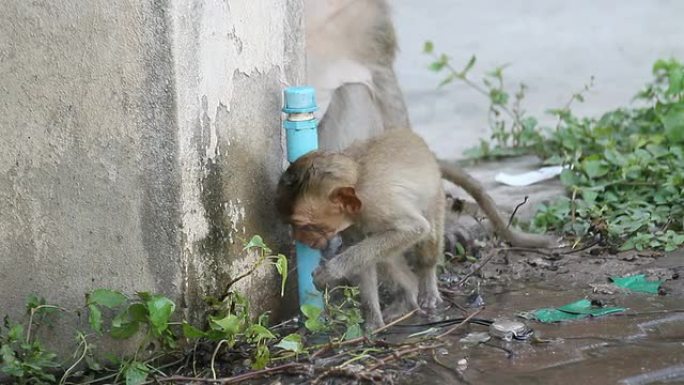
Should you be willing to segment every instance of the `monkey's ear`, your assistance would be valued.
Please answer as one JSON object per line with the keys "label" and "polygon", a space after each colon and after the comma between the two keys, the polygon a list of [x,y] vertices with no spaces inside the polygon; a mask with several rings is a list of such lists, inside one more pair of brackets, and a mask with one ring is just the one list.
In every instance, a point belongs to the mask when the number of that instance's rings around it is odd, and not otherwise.
{"label": "monkey's ear", "polygon": [[348,213],[353,214],[357,214],[361,210],[362,204],[361,200],[357,196],[354,187],[341,187],[335,189],[331,194],[330,198],[333,202],[341,204]]}

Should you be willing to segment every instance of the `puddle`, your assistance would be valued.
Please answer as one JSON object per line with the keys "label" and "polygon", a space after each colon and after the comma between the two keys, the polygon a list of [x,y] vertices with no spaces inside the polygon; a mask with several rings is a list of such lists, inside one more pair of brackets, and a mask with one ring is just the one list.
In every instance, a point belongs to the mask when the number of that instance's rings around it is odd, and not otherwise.
{"label": "puddle", "polygon": [[564,384],[575,383],[584,385],[621,384],[631,385],[684,383],[684,301],[681,295],[658,296],[641,294],[592,295],[590,290],[565,290],[530,286],[506,292],[494,293],[482,292],[488,307],[477,317],[491,319],[502,317],[513,318],[517,312],[543,307],[556,307],[585,297],[600,298],[609,304],[629,308],[624,314],[553,324],[543,324],[532,321],[525,321],[544,342],[516,341],[507,342],[493,338],[485,344],[465,347],[457,341],[467,333],[487,331],[485,326],[471,325],[450,340],[451,344],[438,358],[439,364],[430,357],[425,357],[426,364],[412,376],[403,380],[399,384],[479,384]]}

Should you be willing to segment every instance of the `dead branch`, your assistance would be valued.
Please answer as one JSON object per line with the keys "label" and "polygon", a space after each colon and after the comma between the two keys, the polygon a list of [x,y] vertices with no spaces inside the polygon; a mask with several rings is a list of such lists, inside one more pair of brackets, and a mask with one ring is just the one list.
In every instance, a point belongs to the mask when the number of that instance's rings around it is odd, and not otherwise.
{"label": "dead branch", "polygon": [[444,345],[443,343],[429,345],[413,347],[411,348],[401,349],[388,355],[383,358],[378,358],[378,363],[372,366],[367,369],[369,371],[373,371],[381,367],[386,365],[391,362],[421,351],[433,349],[440,347]]}
{"label": "dead branch", "polygon": [[438,340],[452,333],[467,323],[474,317],[481,312],[485,308],[480,308],[468,316],[462,321],[445,332],[435,337]]}
{"label": "dead branch", "polygon": [[[477,267],[467,274],[457,282],[455,286],[459,286],[466,282],[466,280],[476,273],[480,271],[494,256],[496,256],[499,250],[492,250],[495,252],[493,252],[480,262]],[[502,250],[506,250],[504,249],[499,249]]]}
{"label": "dead branch", "polygon": [[180,376],[161,377],[155,379],[154,382],[149,382],[147,383],[162,382],[171,382],[192,381],[205,383],[222,384],[235,384],[244,381],[270,375],[277,373],[289,372],[302,373],[309,373],[312,369],[311,365],[301,363],[293,362],[269,368],[267,368],[230,377],[220,378],[215,379],[207,378]]}
{"label": "dead branch", "polygon": [[311,383],[313,385],[317,385],[324,379],[332,376],[352,378],[358,381],[362,381],[364,380],[373,383],[384,380],[384,374],[378,371],[366,370],[360,370],[353,368],[336,366],[326,370],[314,379]]}
{"label": "dead branch", "polygon": [[514,209],[514,210],[509,219],[507,226],[508,228],[511,225],[519,208],[526,204],[528,201],[528,196],[525,196],[523,202],[519,203]]}

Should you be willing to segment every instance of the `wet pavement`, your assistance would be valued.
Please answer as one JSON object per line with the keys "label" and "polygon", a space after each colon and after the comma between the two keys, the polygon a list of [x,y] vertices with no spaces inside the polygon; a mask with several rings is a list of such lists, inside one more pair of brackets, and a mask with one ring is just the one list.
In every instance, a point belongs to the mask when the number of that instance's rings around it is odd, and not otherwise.
{"label": "wet pavement", "polygon": [[[544,307],[557,307],[583,298],[596,299],[609,306],[626,307],[627,311],[620,314],[552,324],[523,320],[535,333],[535,340],[506,342],[495,337],[480,345],[465,345],[459,341],[470,332],[487,332],[487,326],[471,325],[449,340],[451,345],[434,357],[424,356],[425,365],[399,383],[406,384],[527,384],[580,384],[584,385],[603,384],[665,384],[684,383],[684,286],[679,278],[665,283],[668,293],[664,295],[618,292],[611,294],[594,293],[588,281],[571,288],[548,280],[535,283],[483,286],[481,292],[487,307],[477,318],[492,319],[504,318],[515,319],[517,313]],[[680,253],[661,258],[651,268],[668,266],[678,271],[682,269],[684,256]],[[456,303],[464,303],[465,294],[451,298]],[[459,311],[451,316],[464,316]]]}

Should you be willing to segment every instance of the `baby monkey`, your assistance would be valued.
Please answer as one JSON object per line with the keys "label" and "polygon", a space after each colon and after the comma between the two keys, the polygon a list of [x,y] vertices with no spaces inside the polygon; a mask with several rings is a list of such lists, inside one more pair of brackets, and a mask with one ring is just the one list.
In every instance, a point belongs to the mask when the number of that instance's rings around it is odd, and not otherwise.
{"label": "baby monkey", "polygon": [[[323,249],[333,237],[342,232],[353,231],[363,234],[362,239],[319,267],[314,273],[314,282],[319,289],[343,279],[351,280],[359,285],[367,330],[384,325],[379,302],[377,268],[382,269],[384,278],[396,285],[401,293],[392,307],[397,311],[433,308],[442,301],[437,285],[436,268],[443,251],[445,196],[442,183],[442,177],[461,187],[473,197],[491,221],[496,232],[507,241],[516,246],[535,247],[547,247],[554,243],[546,236],[523,233],[510,229],[499,213],[492,199],[478,182],[457,166],[437,160],[421,137],[407,129],[387,130],[372,139],[355,143],[340,153],[311,152],[301,157],[289,166],[279,181],[276,202],[280,215],[292,225],[295,239],[314,248]],[[413,271],[406,258],[407,253],[412,256]]]}

